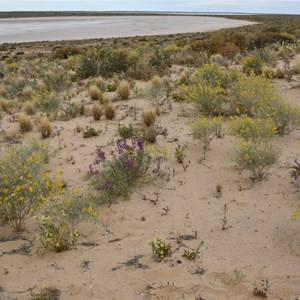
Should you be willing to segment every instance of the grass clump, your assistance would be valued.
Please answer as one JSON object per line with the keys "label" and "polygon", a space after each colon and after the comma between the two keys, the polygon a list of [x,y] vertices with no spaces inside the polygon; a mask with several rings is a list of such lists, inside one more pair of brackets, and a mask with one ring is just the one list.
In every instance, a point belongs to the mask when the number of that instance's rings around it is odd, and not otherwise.
{"label": "grass clump", "polygon": [[104,105],[104,114],[106,118],[106,119],[111,120],[115,117],[116,110],[114,105],[113,104],[109,102]]}
{"label": "grass clump", "polygon": [[45,161],[48,156],[47,150],[43,147],[33,143],[28,145],[21,145],[13,147],[8,147],[4,152],[0,159],[0,218],[19,233],[23,228],[24,223],[29,214],[36,212],[39,208],[47,202],[49,198],[60,190],[60,186],[55,177],[51,177],[46,169]]}
{"label": "grass clump", "polygon": [[91,99],[95,101],[98,100],[101,102],[103,98],[102,92],[99,89],[95,84],[91,84],[88,88],[88,93]]}
{"label": "grass clump", "polygon": [[153,125],[156,119],[157,115],[157,109],[155,108],[150,107],[145,109],[142,112],[142,120],[145,125],[149,127],[149,126]]}
{"label": "grass clump", "polygon": [[106,156],[105,152],[99,149],[95,161],[91,164],[89,168],[91,176],[92,185],[100,192],[100,199],[106,202],[110,202],[114,201],[116,197],[121,196],[127,198],[139,179],[147,175],[154,176],[159,172],[162,159],[161,157],[154,157],[148,154],[142,141],[138,139],[133,139],[129,144],[127,140],[118,140],[115,149],[110,152],[110,159]]}
{"label": "grass clump", "polygon": [[99,119],[101,118],[103,111],[102,106],[98,104],[94,104],[92,108],[92,114],[95,121],[101,120]]}
{"label": "grass clump", "polygon": [[34,109],[35,103],[32,101],[26,101],[24,104],[23,108],[24,112],[28,115],[34,115]]}
{"label": "grass clump", "polygon": [[20,114],[19,117],[18,116],[20,130],[22,133],[31,131],[33,128],[32,122],[30,117],[25,114]]}
{"label": "grass clump", "polygon": [[129,99],[130,93],[130,86],[128,82],[123,80],[123,81],[120,82],[117,89],[117,92],[119,96],[122,100],[126,100]]}
{"label": "grass clump", "polygon": [[45,116],[41,118],[39,122],[40,131],[42,135],[42,138],[45,139],[49,137],[50,137],[50,136],[52,132],[52,127],[50,122],[48,118],[48,117]]}

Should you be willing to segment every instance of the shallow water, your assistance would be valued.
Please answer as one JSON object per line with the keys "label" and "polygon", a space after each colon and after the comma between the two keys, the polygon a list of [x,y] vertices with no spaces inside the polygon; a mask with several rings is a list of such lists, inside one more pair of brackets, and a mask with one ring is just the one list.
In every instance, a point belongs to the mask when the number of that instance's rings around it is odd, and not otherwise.
{"label": "shallow water", "polygon": [[171,34],[193,32],[202,32],[226,28],[236,27],[253,24],[252,22],[228,19],[220,17],[196,16],[104,16],[94,17],[50,17],[30,18],[0,19],[0,43],[40,41],[67,40],[120,37]]}

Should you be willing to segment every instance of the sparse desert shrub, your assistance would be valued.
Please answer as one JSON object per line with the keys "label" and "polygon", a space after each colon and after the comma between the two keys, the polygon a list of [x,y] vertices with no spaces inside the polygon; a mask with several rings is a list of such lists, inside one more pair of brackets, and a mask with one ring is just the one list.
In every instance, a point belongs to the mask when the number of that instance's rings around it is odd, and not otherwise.
{"label": "sparse desert shrub", "polygon": [[106,118],[106,119],[110,120],[114,118],[115,116],[115,106],[111,103],[109,102],[104,105],[104,114]]}
{"label": "sparse desert shrub", "polygon": [[147,244],[151,247],[153,256],[155,259],[155,260],[159,262],[168,257],[171,257],[172,255],[172,248],[170,243],[166,243],[162,237],[159,237],[153,240],[149,240],[148,239]]}
{"label": "sparse desert shrub", "polygon": [[166,84],[160,78],[156,77],[155,76],[143,91],[142,94],[143,98],[144,97],[154,105],[160,105],[161,100],[165,97],[167,93],[166,90]]}
{"label": "sparse desert shrub", "polygon": [[142,112],[142,120],[145,125],[149,127],[149,126],[153,125],[155,121],[157,116],[157,112],[155,108],[149,107],[151,108],[144,109]]}
{"label": "sparse desert shrub", "polygon": [[112,76],[114,72],[115,73],[126,72],[128,68],[128,64],[127,57],[125,51],[119,50],[115,50],[110,48],[104,47],[104,48],[93,50],[88,52],[83,55],[81,60],[80,65],[77,71],[79,77],[83,78],[87,78],[91,76],[98,76],[100,75],[106,77]]}
{"label": "sparse desert shrub", "polygon": [[193,138],[199,140],[201,143],[203,147],[204,155],[204,160],[207,150],[209,149],[209,145],[213,138],[216,137],[216,126],[213,120],[208,119],[208,118],[203,117],[198,119],[193,123],[192,132],[192,134]]}
{"label": "sparse desert shrub", "polygon": [[56,113],[59,109],[61,106],[61,99],[53,92],[44,92],[46,93],[42,93],[38,94],[37,100],[36,104],[39,109],[43,112],[48,113],[46,114],[52,113]]}
{"label": "sparse desert shrub", "polygon": [[175,150],[174,155],[178,163],[182,164],[184,161],[185,156],[186,156],[184,152],[185,150],[185,148],[183,146],[179,145],[175,148]]}
{"label": "sparse desert shrub", "polygon": [[285,78],[285,72],[284,68],[278,67],[276,69],[275,76],[276,78],[281,79]]}
{"label": "sparse desert shrub", "polygon": [[102,106],[98,104],[94,104],[92,108],[92,113],[94,120],[98,121],[98,119],[99,121],[101,117],[103,112]]}
{"label": "sparse desert shrub", "polygon": [[26,101],[24,104],[23,108],[26,114],[29,115],[33,115],[34,113],[34,109],[35,103],[32,101]]}
{"label": "sparse desert shrub", "polygon": [[50,122],[48,118],[46,117],[42,117],[39,122],[40,129],[42,136],[43,139],[47,139],[46,138],[50,137],[50,136],[52,132],[52,127]]}
{"label": "sparse desert shrub", "polygon": [[107,88],[108,92],[113,92],[117,91],[119,84],[119,82],[111,81],[110,80],[107,84]]}
{"label": "sparse desert shrub", "polygon": [[59,300],[61,292],[57,289],[53,287],[43,287],[41,291],[37,293],[34,293],[32,290],[30,295],[31,296],[30,300]]}
{"label": "sparse desert shrub", "polygon": [[82,50],[79,48],[75,46],[68,46],[70,45],[56,49],[54,53],[54,57],[60,59],[66,59],[70,57],[70,56],[77,55],[81,54]]}
{"label": "sparse desert shrub", "polygon": [[28,145],[21,145],[8,147],[1,156],[0,161],[0,217],[3,221],[8,223],[13,229],[19,232],[23,229],[24,222],[28,215],[37,211],[49,198],[60,190],[60,186],[55,177],[51,177],[45,167],[45,161],[48,154],[44,147],[40,147],[33,143]]}
{"label": "sparse desert shrub", "polygon": [[31,131],[33,128],[32,122],[30,117],[25,114],[20,114],[19,117],[18,116],[20,130],[22,133]]}
{"label": "sparse desert shrub", "polygon": [[94,79],[94,83],[100,90],[100,91],[104,93],[106,90],[106,82],[103,78],[103,77],[100,76]]}
{"label": "sparse desert shrub", "polygon": [[83,129],[82,133],[83,131],[83,138],[88,138],[92,137],[97,136],[100,134],[100,131],[95,129],[95,128],[87,126]]}
{"label": "sparse desert shrub", "polygon": [[91,99],[95,101],[95,100],[99,100],[101,103],[103,99],[103,96],[101,92],[96,85],[92,84],[88,87],[88,91],[90,98],[91,96]]}
{"label": "sparse desert shrub", "polygon": [[278,149],[268,140],[262,140],[258,141],[238,141],[235,146],[234,153],[234,160],[240,168],[245,169],[251,171],[252,176],[251,176],[253,180],[259,180],[265,177],[270,167],[278,160],[280,153]]}
{"label": "sparse desert shrub", "polygon": [[259,57],[255,56],[248,56],[244,58],[241,63],[243,67],[243,71],[248,74],[253,74],[251,73],[257,74],[255,75],[261,74],[261,70],[263,65],[263,63]]}
{"label": "sparse desert shrub", "polygon": [[155,177],[159,172],[162,160],[161,156],[156,158],[148,154],[142,141],[133,139],[130,144],[125,140],[118,140],[116,144],[116,148],[110,152],[110,160],[103,151],[99,148],[95,161],[90,165],[89,169],[92,176],[92,183],[100,193],[100,199],[105,202],[110,202],[114,201],[116,197],[121,196],[127,198],[139,179],[147,175]]}
{"label": "sparse desert shrub", "polygon": [[127,100],[129,98],[130,94],[130,86],[128,82],[126,81],[121,81],[118,87],[118,91],[117,92],[119,96],[122,100]]}
{"label": "sparse desert shrub", "polygon": [[155,126],[145,126],[147,127],[143,127],[138,131],[138,135],[140,139],[147,143],[151,143],[152,144],[156,142],[157,137],[159,133],[158,128]]}
{"label": "sparse desert shrub", "polygon": [[118,126],[118,132],[121,138],[126,139],[132,138],[134,135],[134,129],[132,125],[133,124],[130,124],[127,126],[119,123]]}
{"label": "sparse desert shrub", "polygon": [[57,199],[53,199],[44,210],[41,218],[36,218],[38,225],[38,233],[35,238],[36,240],[40,241],[43,247],[52,249],[57,252],[68,250],[72,248],[76,245],[79,236],[78,225],[84,221],[93,219],[97,214],[92,205],[91,201],[79,193],[78,189],[73,191],[67,191]]}
{"label": "sparse desert shrub", "polygon": [[232,134],[245,140],[250,141],[270,138],[276,134],[276,125],[272,119],[254,119],[244,115],[234,119],[229,123],[231,132]]}
{"label": "sparse desert shrub", "polygon": [[267,117],[258,112],[268,107],[279,101],[281,97],[281,95],[277,88],[273,85],[270,80],[264,77],[256,76],[251,76],[239,76],[238,80],[231,85],[229,100],[227,104],[228,108],[228,114],[233,115],[242,115],[255,116],[259,118],[263,118]]}
{"label": "sparse desert shrub", "polygon": [[287,103],[282,99],[273,101],[270,98],[269,101],[259,103],[259,104],[256,108],[255,116],[263,118],[268,118],[272,119],[275,124],[277,133],[282,136],[282,135],[287,134],[296,129],[299,128],[300,122],[300,108],[294,107]]}

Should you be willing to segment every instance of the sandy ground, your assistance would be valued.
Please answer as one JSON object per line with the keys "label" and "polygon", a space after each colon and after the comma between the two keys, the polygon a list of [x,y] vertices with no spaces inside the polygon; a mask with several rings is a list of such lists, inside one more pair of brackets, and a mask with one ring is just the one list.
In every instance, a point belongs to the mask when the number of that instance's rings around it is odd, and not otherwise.
{"label": "sandy ground", "polygon": [[230,28],[254,24],[253,22],[228,19],[220,17],[187,16],[108,16],[101,17],[57,17],[35,18],[0,19],[0,43],[62,40],[69,40],[99,38],[124,37],[134,36],[157,35],[182,33],[193,32],[202,32],[226,28]]}
{"label": "sandy ground", "polygon": [[[29,288],[38,293],[42,286],[58,288],[61,292],[61,299],[129,299],[173,299],[238,300],[259,299],[252,294],[256,283],[259,287],[261,280],[269,280],[268,299],[294,300],[300,292],[300,242],[299,221],[291,222],[295,192],[291,184],[287,163],[292,163],[296,157],[300,158],[300,130],[295,130],[290,135],[276,138],[282,153],[279,161],[270,171],[268,178],[252,186],[248,172],[237,170],[230,158],[234,139],[229,136],[213,141],[205,161],[199,163],[202,153],[201,146],[191,137],[189,124],[198,113],[192,105],[184,103],[173,103],[159,118],[159,124],[168,129],[168,138],[158,137],[158,145],[168,147],[168,159],[163,165],[163,169],[168,175],[169,179],[163,187],[148,186],[138,189],[127,202],[120,199],[110,207],[104,206],[99,207],[99,224],[84,224],[79,228],[82,236],[76,249],[60,253],[49,252],[37,253],[40,245],[34,240],[35,226],[33,220],[28,220],[26,230],[18,240],[10,240],[10,228],[0,228],[0,299],[30,299]],[[62,129],[59,148],[58,136],[54,133],[50,141],[51,149],[57,152],[52,164],[54,169],[61,169],[63,178],[71,185],[87,190],[89,184],[85,176],[97,145],[105,146],[118,138],[116,121],[133,122],[131,113],[136,100],[139,115],[146,103],[143,99],[116,102],[117,114],[115,121],[94,121],[90,115],[65,122],[57,121],[53,124]],[[161,236],[171,243],[174,252],[171,258],[161,262],[155,262],[146,241]],[[177,245],[176,238],[180,235],[193,235],[196,230],[198,234],[196,239],[182,241],[186,247],[195,248],[203,241],[204,248],[201,259],[192,262],[181,256],[185,247]],[[75,133],[74,128],[78,123],[82,126],[88,125],[103,130],[99,137],[84,139],[81,133]],[[186,146],[185,170],[174,158],[174,149],[178,144]],[[286,97],[294,104],[300,106],[300,88],[285,90]],[[228,205],[228,230],[221,230],[224,203]],[[7,117],[1,123],[3,130],[12,130],[18,126]],[[142,194],[151,199],[158,199],[157,205],[143,199]],[[222,184],[222,195],[216,194],[216,184]],[[40,137],[36,129],[25,137]],[[88,103],[85,93],[77,97]],[[167,206],[169,210],[167,215],[161,214]],[[139,258],[137,262],[129,261],[134,258]],[[170,142],[176,136],[178,141]],[[277,81],[281,86],[284,81]]]}

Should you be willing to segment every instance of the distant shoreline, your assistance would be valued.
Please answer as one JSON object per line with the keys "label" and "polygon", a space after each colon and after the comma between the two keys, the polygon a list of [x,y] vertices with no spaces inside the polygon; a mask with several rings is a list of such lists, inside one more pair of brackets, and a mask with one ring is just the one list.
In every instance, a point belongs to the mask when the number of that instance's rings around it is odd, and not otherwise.
{"label": "distant shoreline", "polygon": [[127,11],[129,12],[121,11],[105,11],[101,12],[87,11],[27,11],[14,11],[10,12],[0,12],[0,18],[18,18],[41,17],[49,17],[62,16],[60,17],[69,16],[158,16],[156,15],[163,16],[223,16],[242,16],[257,15],[261,15],[258,13],[245,13],[223,12],[218,13],[210,12],[159,12],[151,11],[147,12],[137,11]]}

